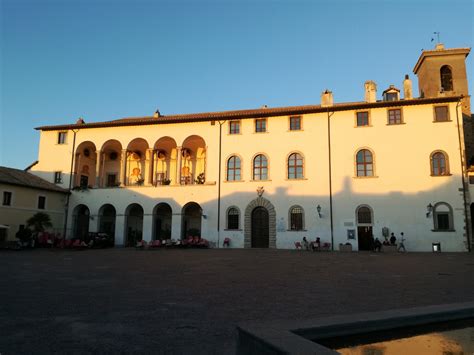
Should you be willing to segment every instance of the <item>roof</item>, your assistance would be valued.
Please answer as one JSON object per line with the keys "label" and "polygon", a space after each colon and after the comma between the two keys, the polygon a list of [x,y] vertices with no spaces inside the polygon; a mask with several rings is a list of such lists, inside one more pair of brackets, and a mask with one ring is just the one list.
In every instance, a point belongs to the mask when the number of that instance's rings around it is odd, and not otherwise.
{"label": "roof", "polygon": [[465,55],[466,58],[469,54],[470,50],[470,48],[465,47],[467,48],[455,48],[445,49],[443,48],[425,51],[423,51],[416,64],[413,70],[414,74],[417,74],[418,71],[423,62],[426,57],[438,56],[455,55],[461,55],[459,54]]}
{"label": "roof", "polygon": [[171,115],[160,115],[159,117],[149,116],[123,118],[111,121],[46,126],[36,127],[35,129],[44,131],[78,129],[84,129],[108,127],[149,125],[174,123],[197,122],[256,118],[278,116],[308,114],[312,113],[331,112],[364,109],[375,108],[407,106],[437,103],[452,102],[458,101],[462,96],[446,96],[448,97],[430,98],[422,98],[406,100],[389,101],[365,102],[337,103],[332,106],[311,105],[241,110]]}
{"label": "roof", "polygon": [[0,183],[19,186],[22,186],[35,189],[45,190],[63,193],[68,193],[68,190],[59,187],[37,176],[22,170],[0,166]]}

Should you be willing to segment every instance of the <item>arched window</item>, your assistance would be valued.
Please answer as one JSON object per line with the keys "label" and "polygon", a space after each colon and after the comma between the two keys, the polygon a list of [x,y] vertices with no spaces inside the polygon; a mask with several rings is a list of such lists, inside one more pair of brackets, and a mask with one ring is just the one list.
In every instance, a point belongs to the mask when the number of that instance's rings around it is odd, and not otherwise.
{"label": "arched window", "polygon": [[434,176],[444,176],[449,174],[448,168],[447,165],[447,156],[442,152],[436,152],[431,154],[431,175]]}
{"label": "arched window", "polygon": [[239,228],[239,224],[240,214],[239,210],[235,207],[232,207],[228,209],[227,214],[227,229],[232,230],[238,230]]}
{"label": "arched window", "polygon": [[440,70],[441,82],[441,90],[444,91],[453,91],[453,87],[452,74],[451,68],[447,65],[443,65]]}
{"label": "arched window", "polygon": [[372,154],[369,150],[365,149],[361,149],[361,150],[357,152],[356,158],[357,170],[357,176],[373,176],[373,158]]}
{"label": "arched window", "polygon": [[237,156],[233,156],[228,159],[227,166],[227,181],[240,181],[241,179],[241,162],[239,157]]}
{"label": "arched window", "polygon": [[297,231],[305,229],[304,228],[304,211],[302,207],[298,206],[294,206],[290,208],[289,213],[289,218],[290,224],[289,229],[293,231]]}
{"label": "arched window", "polygon": [[299,179],[304,177],[303,174],[303,160],[302,156],[298,153],[292,153],[288,158],[288,179]]}
{"label": "arched window", "polygon": [[253,165],[253,180],[267,180],[268,178],[268,163],[267,159],[263,154],[259,154],[254,158]]}
{"label": "arched window", "polygon": [[372,224],[372,213],[371,209],[367,206],[362,206],[357,209],[357,214],[356,212],[357,218],[357,223],[358,225],[363,224]]}
{"label": "arched window", "polygon": [[439,202],[434,205],[433,210],[433,214],[434,230],[441,231],[454,231],[453,216],[452,207],[448,204],[443,202]]}

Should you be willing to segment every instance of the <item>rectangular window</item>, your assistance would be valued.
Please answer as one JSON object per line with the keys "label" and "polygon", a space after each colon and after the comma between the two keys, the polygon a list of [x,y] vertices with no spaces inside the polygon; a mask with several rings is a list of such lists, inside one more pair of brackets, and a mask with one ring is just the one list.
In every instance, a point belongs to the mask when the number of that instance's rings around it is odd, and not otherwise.
{"label": "rectangular window", "polygon": [[474,184],[474,175],[470,175],[469,178],[469,184]]}
{"label": "rectangular window", "polygon": [[240,121],[229,121],[229,134],[240,134]]}
{"label": "rectangular window", "polygon": [[301,130],[301,118],[300,116],[296,116],[294,117],[290,117],[290,130],[293,131],[297,131]]}
{"label": "rectangular window", "polygon": [[389,109],[388,112],[388,124],[390,125],[401,124],[402,122],[402,116],[401,109]]}
{"label": "rectangular window", "polygon": [[239,228],[239,215],[237,214],[229,214],[228,217],[228,225],[227,229],[232,230],[238,230]]}
{"label": "rectangular window", "polygon": [[57,144],[66,144],[67,132],[58,132],[58,135]]}
{"label": "rectangular window", "polygon": [[115,187],[116,185],[116,174],[107,174],[107,187]]}
{"label": "rectangular window", "polygon": [[88,186],[88,176],[85,175],[81,175],[80,178],[80,187],[85,188],[89,187]]}
{"label": "rectangular window", "polygon": [[11,206],[12,192],[4,191],[3,194],[3,201],[2,205],[5,206]]}
{"label": "rectangular window", "polygon": [[256,119],[255,122],[255,132],[259,133],[264,132],[266,132],[266,119]]}
{"label": "rectangular window", "polygon": [[448,230],[450,229],[449,220],[449,213],[447,212],[437,212],[436,219],[437,217],[437,230]]}
{"label": "rectangular window", "polygon": [[39,196],[38,199],[38,209],[45,209],[46,197],[44,196]]}
{"label": "rectangular window", "polygon": [[434,108],[435,116],[435,121],[438,122],[449,121],[449,115],[448,106],[438,106]]}
{"label": "rectangular window", "polygon": [[358,112],[356,113],[357,119],[357,125],[358,127],[363,126],[368,126],[369,124],[369,115],[368,111],[364,111],[362,112]]}
{"label": "rectangular window", "polygon": [[59,171],[54,173],[54,182],[57,184],[62,183],[62,172]]}

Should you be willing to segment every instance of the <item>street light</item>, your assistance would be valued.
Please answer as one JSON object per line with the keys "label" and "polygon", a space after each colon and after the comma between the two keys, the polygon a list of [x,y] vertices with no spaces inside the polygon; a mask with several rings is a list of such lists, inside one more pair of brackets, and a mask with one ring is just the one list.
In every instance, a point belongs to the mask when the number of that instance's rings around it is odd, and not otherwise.
{"label": "street light", "polygon": [[433,209],[433,205],[430,203],[426,206],[427,210],[426,217],[428,218],[430,215]]}

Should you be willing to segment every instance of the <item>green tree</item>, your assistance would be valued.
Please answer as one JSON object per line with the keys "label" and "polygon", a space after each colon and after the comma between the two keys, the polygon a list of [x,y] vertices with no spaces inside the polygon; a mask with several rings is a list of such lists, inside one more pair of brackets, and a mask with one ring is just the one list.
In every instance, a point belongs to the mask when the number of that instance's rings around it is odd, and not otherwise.
{"label": "green tree", "polygon": [[52,225],[50,217],[48,214],[42,212],[38,212],[27,220],[27,227],[31,228],[36,232],[41,232],[45,230],[47,228],[52,227]]}

